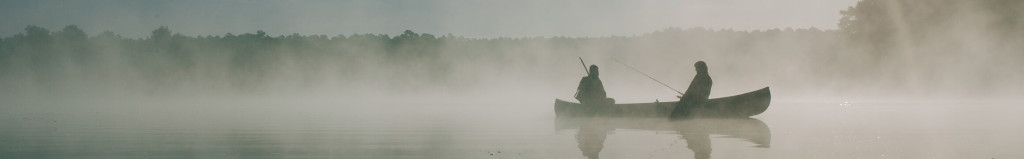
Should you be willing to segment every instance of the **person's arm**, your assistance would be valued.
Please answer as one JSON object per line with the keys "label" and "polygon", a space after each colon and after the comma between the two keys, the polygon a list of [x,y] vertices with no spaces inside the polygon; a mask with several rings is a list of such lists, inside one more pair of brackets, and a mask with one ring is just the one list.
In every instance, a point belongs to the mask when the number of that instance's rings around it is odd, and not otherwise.
{"label": "person's arm", "polygon": [[701,96],[697,93],[700,88],[698,88],[698,84],[701,79],[699,74],[698,74],[694,76],[687,88],[682,95],[676,96],[681,99],[680,100],[680,101],[687,100],[692,100],[693,96]]}
{"label": "person's arm", "polygon": [[587,93],[585,89],[587,88],[586,83],[587,85],[587,78],[585,77],[581,79],[578,85],[577,91],[575,95],[575,99],[579,100],[577,101],[582,101],[583,96],[585,96],[586,95],[581,95],[582,92],[583,94]]}

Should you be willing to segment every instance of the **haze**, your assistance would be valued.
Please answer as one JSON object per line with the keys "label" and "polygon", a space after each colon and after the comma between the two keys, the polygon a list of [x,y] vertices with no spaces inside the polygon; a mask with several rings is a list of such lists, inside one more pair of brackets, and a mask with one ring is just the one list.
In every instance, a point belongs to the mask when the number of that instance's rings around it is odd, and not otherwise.
{"label": "haze", "polygon": [[[804,150],[784,147],[810,147],[805,151],[844,154],[835,158],[878,157],[850,155],[864,147],[877,147],[882,140],[891,145],[955,145],[947,147],[892,147],[912,158],[985,158],[1023,155],[1008,149],[1023,140],[1021,124],[993,124],[1018,121],[1024,76],[1024,0],[923,0],[643,1],[263,1],[96,1],[0,1],[0,158],[58,158],[81,154],[98,158],[138,158],[149,152],[162,152],[169,157],[280,158],[296,149],[313,154],[355,153],[367,158],[419,158],[415,154],[430,154],[429,158],[485,158],[463,152],[503,146],[537,158],[579,157],[571,134],[552,134],[552,99],[571,100],[586,65],[598,65],[607,95],[620,104],[678,100],[676,90],[684,91],[695,73],[692,63],[705,60],[714,83],[710,98],[725,97],[771,86],[771,107],[753,120],[779,132],[772,141],[785,148],[766,150],[782,159]],[[110,141],[126,142],[137,147],[99,147],[85,146]],[[637,136],[638,145],[670,144]],[[936,141],[948,132],[954,132],[951,140]],[[640,72],[669,85],[664,87]],[[308,132],[327,134],[305,138]],[[631,153],[604,151],[612,156]],[[929,152],[950,152],[932,157]],[[962,151],[987,150],[982,154]],[[859,142],[844,139],[871,139]]]}
{"label": "haze", "polygon": [[399,34],[404,30],[411,30],[438,35],[450,34],[471,37],[480,37],[585,36],[589,37],[619,35],[624,36],[641,34],[670,27],[688,28],[693,27],[728,28],[747,30],[791,27],[829,29],[836,29],[835,20],[839,18],[838,11],[854,4],[856,0],[830,0],[824,1],[802,0],[760,1],[663,0],[635,2],[627,1],[546,1],[538,0],[516,1],[465,1],[451,0],[429,1],[251,1],[176,1],[172,2],[151,0],[135,1],[106,0],[92,1],[44,1],[16,0],[4,2],[0,9],[0,36],[6,37],[22,32],[25,26],[32,25],[55,29],[71,24],[77,25],[91,35],[104,31],[113,31],[130,38],[147,37],[149,31],[160,26],[167,26],[184,35],[221,35],[227,33],[244,33],[262,30],[273,36],[297,33],[305,35],[314,34],[331,35],[361,33],[383,33],[393,35]]}

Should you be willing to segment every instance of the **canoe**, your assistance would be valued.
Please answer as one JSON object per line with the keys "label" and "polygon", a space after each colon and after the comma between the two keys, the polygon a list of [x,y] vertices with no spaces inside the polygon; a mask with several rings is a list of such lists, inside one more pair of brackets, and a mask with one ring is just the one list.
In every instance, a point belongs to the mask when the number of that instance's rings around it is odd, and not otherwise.
{"label": "canoe", "polygon": [[755,118],[700,118],[671,121],[664,118],[611,118],[589,117],[558,117],[555,121],[555,130],[560,131],[575,130],[582,131],[581,127],[601,127],[589,129],[611,130],[620,129],[640,130],[684,134],[709,134],[724,135],[720,138],[738,138],[756,144],[756,147],[761,147],[766,148],[770,146],[771,134],[769,127],[763,122]]}
{"label": "canoe", "polygon": [[[556,99],[554,106],[556,116],[561,117],[585,117],[589,116],[600,117],[628,117],[632,118],[641,117],[648,117],[655,118],[670,117],[676,106],[677,101],[646,103],[637,103],[606,105],[582,105],[578,103]],[[768,108],[771,98],[769,86],[761,89],[754,91],[733,96],[710,99],[703,104],[692,106],[691,113],[691,117],[698,118],[745,118],[763,113]]]}

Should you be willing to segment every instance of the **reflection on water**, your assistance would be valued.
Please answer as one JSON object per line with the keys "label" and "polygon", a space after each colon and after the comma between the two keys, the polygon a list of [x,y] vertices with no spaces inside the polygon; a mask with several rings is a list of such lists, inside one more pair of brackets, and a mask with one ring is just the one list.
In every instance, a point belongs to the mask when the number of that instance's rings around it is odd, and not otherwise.
{"label": "reflection on water", "polygon": [[600,121],[595,119],[596,120],[582,120],[576,139],[579,144],[578,145],[579,149],[581,150],[583,155],[593,159],[599,158],[599,154],[601,150],[604,146],[604,143],[609,131],[614,130],[614,128],[603,125]]}
{"label": "reflection on water", "polygon": [[624,118],[570,117],[568,118],[556,118],[556,129],[578,129],[576,136],[578,147],[584,156],[593,159],[599,158],[601,151],[604,147],[604,143],[610,131],[617,129],[633,129],[651,131],[669,131],[677,133],[679,137],[686,140],[687,148],[694,152],[694,157],[698,159],[705,159],[710,158],[712,149],[710,135],[724,135],[728,138],[739,138],[757,145],[754,147],[765,148],[770,147],[771,136],[769,128],[762,121],[752,118],[693,119],[672,121],[662,118]]}
{"label": "reflection on water", "polygon": [[[65,113],[37,113],[10,108],[0,110],[0,159],[17,158],[357,158],[492,158],[496,159],[533,158],[720,158],[834,158],[838,159],[879,158],[1024,158],[1020,143],[1024,143],[1024,117],[1019,115],[1024,109],[1020,103],[997,104],[867,103],[845,106],[834,103],[776,103],[764,113],[753,118],[731,119],[699,119],[670,122],[662,118],[557,118],[546,99],[532,104],[515,103],[487,107],[474,104],[431,106],[417,105],[403,106],[367,105],[351,111],[328,111],[335,106],[293,106],[253,107],[203,106],[202,111],[156,107],[144,109],[159,112],[145,115],[120,116],[124,111],[88,107],[98,112],[58,110]],[[219,108],[231,111],[209,111]]]}

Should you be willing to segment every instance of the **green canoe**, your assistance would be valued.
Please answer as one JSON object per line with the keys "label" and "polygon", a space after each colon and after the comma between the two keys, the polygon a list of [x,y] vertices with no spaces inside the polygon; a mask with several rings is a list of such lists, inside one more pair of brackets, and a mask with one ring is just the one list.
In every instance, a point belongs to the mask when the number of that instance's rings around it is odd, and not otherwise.
{"label": "green canoe", "polygon": [[[561,117],[586,117],[590,116],[597,117],[670,117],[676,106],[677,101],[646,103],[635,103],[604,105],[582,105],[578,103],[556,99],[554,106],[556,116]],[[768,108],[771,98],[769,86],[758,90],[733,96],[711,99],[700,105],[691,106],[691,114],[693,118],[745,118],[763,113]]]}

